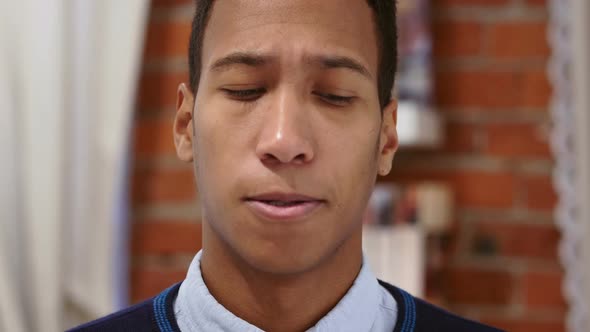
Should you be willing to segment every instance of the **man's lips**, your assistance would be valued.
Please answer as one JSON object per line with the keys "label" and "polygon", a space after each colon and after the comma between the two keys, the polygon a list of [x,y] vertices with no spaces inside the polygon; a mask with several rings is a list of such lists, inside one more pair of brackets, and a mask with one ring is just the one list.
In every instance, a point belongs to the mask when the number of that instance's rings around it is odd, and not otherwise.
{"label": "man's lips", "polygon": [[254,213],[266,219],[275,220],[283,220],[283,221],[300,219],[310,214],[326,202],[324,200],[300,194],[292,193],[265,193],[263,194],[251,196],[244,198],[244,201]]}

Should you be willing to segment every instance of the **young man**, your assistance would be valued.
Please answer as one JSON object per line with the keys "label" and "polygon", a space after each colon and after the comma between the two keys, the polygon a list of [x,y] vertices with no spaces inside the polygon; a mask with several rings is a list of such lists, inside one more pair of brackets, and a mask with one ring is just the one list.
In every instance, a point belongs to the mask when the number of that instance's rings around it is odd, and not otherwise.
{"label": "young man", "polygon": [[477,331],[497,330],[454,316],[413,297],[402,290],[377,280],[362,257],[361,219],[377,176],[389,173],[398,143],[396,129],[396,102],[391,95],[396,66],[395,0],[281,0],[265,1],[243,0],[199,0],[190,45],[190,85],[179,85],[176,118],[174,124],[174,140],[179,158],[193,164],[202,207],[203,249],[197,254],[183,283],[173,286],[155,298],[118,313],[80,327],[80,331]]}

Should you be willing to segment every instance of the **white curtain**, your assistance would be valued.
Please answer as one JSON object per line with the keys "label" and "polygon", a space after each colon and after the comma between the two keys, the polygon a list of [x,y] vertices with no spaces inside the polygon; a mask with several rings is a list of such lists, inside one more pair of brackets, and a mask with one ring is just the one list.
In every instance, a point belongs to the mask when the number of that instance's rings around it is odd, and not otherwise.
{"label": "white curtain", "polygon": [[108,313],[126,304],[126,175],[130,131],[136,84],[140,68],[142,44],[149,0],[20,0],[0,2],[0,331],[60,331],[78,322]]}
{"label": "white curtain", "polygon": [[548,2],[550,10],[549,42],[552,48],[552,56],[547,70],[553,85],[553,97],[550,107],[553,120],[553,127],[551,139],[555,159],[554,180],[555,188],[559,198],[555,213],[555,220],[562,233],[559,249],[559,254],[565,273],[562,290],[568,302],[568,310],[566,320],[567,330],[573,332],[585,332],[590,330],[590,240],[590,149],[590,38],[590,3],[586,0],[553,0]]}
{"label": "white curtain", "polygon": [[572,75],[574,115],[576,125],[574,129],[577,160],[575,169],[577,170],[576,175],[577,185],[576,190],[579,231],[582,235],[579,264],[583,266],[581,270],[579,295],[582,299],[579,310],[583,317],[573,317],[567,322],[571,331],[590,331],[590,191],[590,3],[586,0],[572,0],[572,6]]}

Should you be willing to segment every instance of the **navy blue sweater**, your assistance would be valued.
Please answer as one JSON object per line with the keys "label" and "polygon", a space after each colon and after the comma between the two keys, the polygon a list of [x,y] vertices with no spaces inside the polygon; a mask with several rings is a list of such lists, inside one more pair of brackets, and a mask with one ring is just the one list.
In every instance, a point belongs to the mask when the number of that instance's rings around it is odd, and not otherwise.
{"label": "navy blue sweater", "polygon": [[[68,331],[107,332],[149,331],[156,332],[180,332],[175,317],[173,307],[173,303],[180,287],[180,283],[167,289],[156,297],[100,319],[85,324]],[[398,307],[398,317],[393,332],[426,332],[439,331],[462,332],[496,332],[501,331],[457,316],[414,297],[402,290],[385,282],[379,281],[382,287],[388,290],[396,300]]]}

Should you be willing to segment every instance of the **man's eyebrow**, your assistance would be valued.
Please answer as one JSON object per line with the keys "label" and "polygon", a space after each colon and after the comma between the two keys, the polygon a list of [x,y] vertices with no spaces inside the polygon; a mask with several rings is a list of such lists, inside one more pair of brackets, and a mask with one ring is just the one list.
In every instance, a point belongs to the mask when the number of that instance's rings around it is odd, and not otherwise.
{"label": "man's eyebrow", "polygon": [[[221,71],[234,65],[244,65],[252,67],[260,67],[276,60],[277,56],[267,55],[263,55],[251,52],[233,52],[217,60],[210,66],[210,70],[215,71]],[[333,69],[342,68],[349,69],[360,74],[365,77],[372,80],[373,78],[367,68],[358,61],[350,57],[344,56],[316,55],[307,56],[306,62],[313,64],[317,64],[326,69]]]}
{"label": "man's eyebrow", "polygon": [[328,56],[321,55],[309,57],[310,62],[314,63],[318,63],[324,68],[329,69],[342,68],[349,69],[358,73],[372,80],[373,78],[368,69],[358,61],[352,58],[345,56]]}
{"label": "man's eyebrow", "polygon": [[274,56],[255,54],[257,53],[239,52],[235,52],[227,55],[217,60],[210,66],[210,70],[215,71],[220,71],[224,69],[233,65],[244,65],[254,67],[260,67],[274,60]]}

